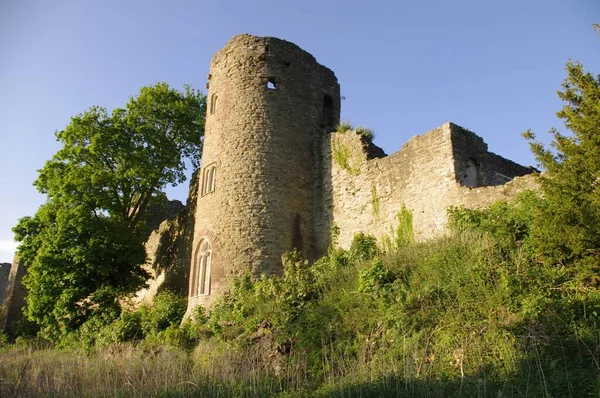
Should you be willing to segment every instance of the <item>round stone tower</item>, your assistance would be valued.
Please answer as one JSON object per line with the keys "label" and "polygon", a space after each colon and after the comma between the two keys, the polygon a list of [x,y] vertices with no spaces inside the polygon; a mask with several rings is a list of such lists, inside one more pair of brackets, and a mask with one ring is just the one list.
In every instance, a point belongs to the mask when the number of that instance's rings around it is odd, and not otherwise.
{"label": "round stone tower", "polygon": [[197,305],[209,306],[229,284],[232,275],[248,270],[255,275],[281,272],[281,254],[294,248],[301,250],[307,259],[315,256],[314,213],[316,194],[315,186],[320,178],[320,140],[339,121],[340,103],[339,85],[333,72],[316,61],[314,57],[292,43],[275,38],[240,35],[230,40],[212,59],[209,77],[206,125],[198,194],[192,254],[188,314]]}

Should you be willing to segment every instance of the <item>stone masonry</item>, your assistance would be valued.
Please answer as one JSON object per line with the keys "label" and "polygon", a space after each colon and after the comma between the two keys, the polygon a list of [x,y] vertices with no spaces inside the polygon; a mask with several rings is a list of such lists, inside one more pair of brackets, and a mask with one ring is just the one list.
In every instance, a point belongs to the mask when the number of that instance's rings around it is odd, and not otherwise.
{"label": "stone masonry", "polygon": [[5,295],[5,291],[8,283],[10,270],[11,268],[11,264],[9,263],[0,263],[0,308],[2,308],[2,305],[4,301]]}
{"label": "stone masonry", "polygon": [[[324,199],[316,211],[317,216],[316,235],[319,239],[319,252],[324,253],[329,244],[331,226],[335,224],[340,230],[339,245],[347,249],[357,231],[376,236],[380,243],[398,225],[397,215],[404,205],[413,214],[413,225],[416,241],[430,239],[446,232],[447,224],[447,208],[451,206],[481,207],[489,205],[495,201],[508,198],[525,189],[536,189],[535,181],[530,174],[534,170],[522,166],[487,151],[487,146],[479,136],[452,123],[448,123],[420,136],[414,136],[397,152],[390,156],[369,158],[373,146],[353,131],[331,134],[330,139],[323,141],[323,165],[331,179],[324,182]],[[347,153],[348,162],[343,168],[333,155],[335,151]]]}
{"label": "stone masonry", "polygon": [[334,73],[317,62],[314,57],[290,42],[274,38],[240,35],[233,38],[213,57],[208,78],[208,104],[202,166],[196,176],[198,189],[190,260],[188,317],[198,305],[209,306],[230,286],[231,276],[247,271],[255,275],[281,273],[281,254],[295,248],[301,251],[306,259],[312,260],[326,253],[333,225],[340,227],[339,245],[347,248],[357,232],[372,234],[382,241],[397,224],[397,214],[404,206],[413,213],[413,227],[417,241],[429,239],[444,233],[448,227],[446,211],[449,206],[481,207],[511,196],[525,189],[535,189],[536,185],[530,174],[535,171],[489,152],[483,140],[472,132],[450,123],[410,139],[398,152],[388,156],[356,132],[332,133],[340,115],[340,89]]}
{"label": "stone masonry", "polygon": [[[348,248],[355,234],[361,232],[373,235],[382,244],[398,225],[397,214],[405,207],[413,214],[413,229],[417,240],[431,239],[447,232],[447,208],[451,206],[483,207],[527,189],[537,189],[533,168],[524,167],[490,152],[482,139],[470,131],[451,123],[413,137],[397,152],[389,156],[355,131],[332,132],[340,117],[340,88],[334,73],[317,62],[314,57],[292,43],[275,38],[240,35],[233,38],[213,57],[208,78],[208,106],[201,168],[192,177],[186,206],[171,201],[165,212],[150,220],[156,228],[146,243],[148,258],[146,268],[152,276],[147,288],[140,291],[130,304],[134,306],[151,301],[159,291],[168,290],[188,295],[188,318],[197,306],[209,306],[230,287],[231,277],[246,271],[256,275],[281,273],[281,254],[293,249],[299,249],[305,258],[313,260],[325,254],[330,243],[332,226],[339,227],[338,245]],[[4,278],[6,265],[0,266],[0,289],[6,289],[0,315],[0,329],[12,333],[20,316],[26,292],[21,280],[27,268],[15,257],[8,279]]]}
{"label": "stone masonry", "polygon": [[273,38],[261,38],[248,35],[235,36],[212,60],[209,77],[208,104],[202,161],[193,245],[189,295],[190,309],[199,304],[208,305],[227,287],[230,275],[246,271],[270,274],[280,271],[282,253],[296,247],[309,257],[315,256],[312,209],[315,205],[314,181],[320,141],[339,119],[340,103],[339,85],[333,72],[320,64],[309,54],[290,42]]}
{"label": "stone masonry", "polygon": [[10,337],[14,336],[18,322],[23,316],[22,310],[25,304],[25,299],[27,291],[22,282],[23,277],[27,271],[26,265],[21,262],[15,253],[5,290],[4,299],[0,311],[0,331],[4,331]]}

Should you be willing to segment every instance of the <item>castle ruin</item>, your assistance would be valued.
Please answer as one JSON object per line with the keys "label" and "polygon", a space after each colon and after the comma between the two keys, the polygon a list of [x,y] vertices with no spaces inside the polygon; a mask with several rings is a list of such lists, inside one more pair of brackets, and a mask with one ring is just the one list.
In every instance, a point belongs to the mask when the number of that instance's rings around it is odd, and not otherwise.
{"label": "castle ruin", "polygon": [[291,42],[274,38],[240,35],[233,38],[213,57],[208,78],[208,102],[202,164],[198,174],[195,216],[189,268],[188,313],[198,305],[209,306],[229,285],[233,275],[248,271],[255,275],[280,273],[281,269],[281,254],[296,248],[310,261],[325,254],[330,243],[332,225],[339,227],[339,245],[347,249],[355,233],[362,232],[374,235],[381,242],[397,224],[396,214],[405,206],[413,214],[414,232],[417,240],[429,239],[444,233],[447,227],[447,207],[452,206],[480,207],[534,186],[532,178],[513,179],[531,174],[534,170],[489,152],[483,140],[472,132],[451,123],[410,139],[397,153],[387,156],[364,137],[352,131],[332,133],[340,118],[340,88],[334,73],[317,62],[314,57]]}
{"label": "castle ruin", "polygon": [[[241,35],[233,37],[212,59],[208,79],[208,99],[201,168],[192,177],[186,207],[175,216],[163,221],[146,242],[148,261],[146,268],[153,276],[148,288],[138,292],[134,305],[151,300],[158,291],[167,290],[188,295],[188,317],[197,306],[208,307],[229,288],[233,276],[247,271],[256,276],[278,274],[282,271],[281,255],[297,248],[309,262],[325,254],[331,242],[331,230],[334,225],[339,232],[337,245],[347,249],[357,232],[374,235],[381,244],[398,225],[397,215],[404,207],[412,213],[415,239],[421,241],[439,236],[447,231],[447,208],[451,206],[484,207],[498,200],[507,199],[524,190],[537,188],[532,175],[535,169],[522,166],[490,152],[482,138],[452,122],[413,137],[397,152],[388,156],[366,137],[353,131],[333,132],[340,119],[340,87],[333,72],[316,61],[314,57],[294,44],[277,38]],[[22,303],[22,293],[12,281],[6,289],[17,292],[11,306]],[[10,281],[21,280],[17,271],[25,268],[12,266]],[[5,323],[9,309],[5,300],[3,319]]]}

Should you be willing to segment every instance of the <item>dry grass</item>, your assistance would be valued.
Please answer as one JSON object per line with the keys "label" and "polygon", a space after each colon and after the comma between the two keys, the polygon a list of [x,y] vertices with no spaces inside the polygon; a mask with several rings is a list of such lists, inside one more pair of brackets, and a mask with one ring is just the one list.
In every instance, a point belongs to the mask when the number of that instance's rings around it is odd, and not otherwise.
{"label": "dry grass", "polygon": [[216,347],[199,346],[195,352],[189,353],[165,346],[158,348],[137,348],[129,344],[123,344],[89,354],[81,352],[52,349],[37,350],[25,348],[11,348],[0,353],[0,397],[38,397],[43,396],[66,397],[103,397],[194,396],[220,397],[239,396],[263,396],[276,394],[282,387],[273,381],[273,375],[257,356],[244,356]]}

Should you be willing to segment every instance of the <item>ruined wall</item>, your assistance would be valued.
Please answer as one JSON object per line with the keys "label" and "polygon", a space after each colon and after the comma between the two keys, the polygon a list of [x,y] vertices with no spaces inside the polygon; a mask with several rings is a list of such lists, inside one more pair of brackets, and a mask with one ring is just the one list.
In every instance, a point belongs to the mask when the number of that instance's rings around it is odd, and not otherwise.
{"label": "ruined wall", "polygon": [[[274,38],[241,35],[233,38],[212,59],[209,78],[208,104],[201,172],[199,176],[200,192],[198,199],[190,282],[190,309],[199,304],[209,304],[227,282],[228,275],[248,270],[256,274],[281,272],[281,253],[296,247],[309,257],[313,256],[314,248],[312,208],[315,199],[313,189],[315,153],[320,149],[319,138],[324,134],[326,125],[333,126],[339,119],[340,96],[338,83],[333,72],[319,64],[312,56],[292,43]],[[203,267],[209,267],[208,284],[203,292],[198,288],[204,274]]]}
{"label": "ruined wall", "polygon": [[0,310],[0,330],[4,331],[7,335],[12,336],[16,330],[17,323],[23,317],[22,310],[25,305],[25,298],[27,294],[27,290],[22,283],[22,279],[27,271],[26,265],[20,261],[15,253],[12,264],[5,291],[5,298],[2,306]]}
{"label": "ruined wall", "polygon": [[[495,201],[509,197],[524,189],[529,189],[535,186],[532,178],[525,178],[505,186],[499,185],[509,179],[531,173],[532,169],[526,168],[487,151],[487,146],[479,136],[450,123],[419,136],[413,136],[398,152],[383,158],[368,159],[366,143],[355,132],[335,133],[323,141],[323,163],[331,169],[330,193],[316,211],[322,216],[323,221],[320,226],[320,233],[324,243],[332,223],[340,228],[339,243],[341,247],[348,248],[356,232],[363,232],[374,235],[381,242],[384,236],[389,236],[398,223],[396,216],[404,204],[412,213],[415,236],[417,240],[429,239],[447,232],[447,207],[464,205],[468,207],[487,206]],[[470,159],[477,177],[475,186],[469,187],[463,183]]]}
{"label": "ruined wall", "polygon": [[476,134],[453,123],[449,123],[449,127],[451,131],[452,149],[457,179],[461,184],[474,187],[473,185],[466,183],[469,165],[470,164],[474,167],[476,174],[476,182],[475,186],[479,187],[486,186],[496,186],[504,184],[516,177],[530,174],[536,170],[530,167],[525,167],[505,158],[488,151],[488,147],[481,137],[477,136]]}
{"label": "ruined wall", "polygon": [[[311,260],[327,253],[333,224],[339,228],[339,245],[347,248],[357,231],[372,234],[382,241],[398,224],[397,215],[404,205],[412,212],[416,240],[429,239],[444,233],[447,228],[447,207],[452,206],[484,206],[535,185],[533,179],[525,177],[505,185],[507,181],[534,171],[489,152],[483,140],[472,132],[450,123],[410,139],[399,151],[390,156],[354,132],[328,134],[339,120],[340,110],[339,86],[333,72],[321,65],[309,54],[293,44],[279,39],[241,35],[233,38],[212,59],[209,78],[208,104],[201,170],[197,176],[198,194],[190,262],[188,316],[196,305],[210,306],[229,285],[231,275],[245,271],[270,274],[281,272],[281,254],[294,248],[300,249],[305,258]],[[170,236],[173,227],[165,224],[149,242],[149,248],[165,236]]]}
{"label": "ruined wall", "polygon": [[1,308],[4,301],[6,288],[8,283],[10,270],[11,268],[11,264],[9,263],[0,263],[0,308]]}
{"label": "ruined wall", "polygon": [[163,220],[151,234],[145,244],[147,256],[147,262],[144,269],[151,275],[151,279],[147,281],[148,287],[137,292],[134,298],[127,303],[130,307],[135,308],[144,303],[151,304],[157,293],[168,291],[184,296],[188,294],[188,289],[192,244],[194,233],[194,228],[198,190],[198,172],[195,172],[191,177],[186,206],[171,201],[162,216]]}

